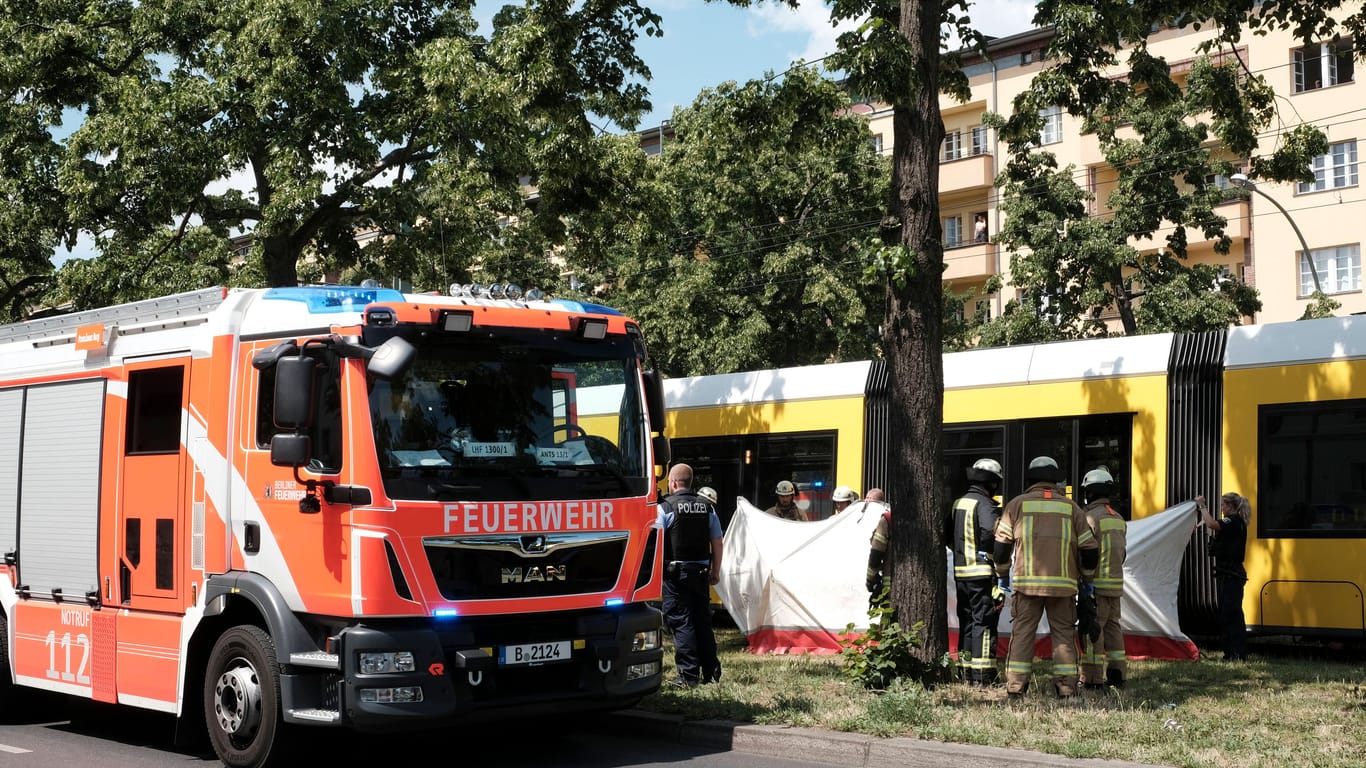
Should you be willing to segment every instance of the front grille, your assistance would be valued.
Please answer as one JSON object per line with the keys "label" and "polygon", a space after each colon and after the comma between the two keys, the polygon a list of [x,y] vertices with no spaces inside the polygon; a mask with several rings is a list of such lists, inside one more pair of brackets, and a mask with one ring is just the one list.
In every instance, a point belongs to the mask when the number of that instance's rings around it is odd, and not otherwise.
{"label": "front grille", "polygon": [[424,541],[424,547],[438,587],[446,600],[497,599],[551,596],[605,592],[616,585],[621,570],[628,537],[626,532],[606,531],[602,532],[428,537]]}

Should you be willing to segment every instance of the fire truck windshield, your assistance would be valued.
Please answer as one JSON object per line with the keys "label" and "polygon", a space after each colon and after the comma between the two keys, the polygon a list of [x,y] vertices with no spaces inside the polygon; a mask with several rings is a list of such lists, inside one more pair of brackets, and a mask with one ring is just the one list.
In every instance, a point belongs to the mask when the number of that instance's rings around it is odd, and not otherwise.
{"label": "fire truck windshield", "polygon": [[652,468],[646,466],[646,430],[635,345],[626,338],[591,341],[527,332],[511,332],[497,337],[443,334],[412,339],[418,355],[401,377],[391,380],[371,378],[369,398],[375,446],[388,497],[398,499],[445,500],[529,500],[571,498],[612,498],[647,493]]}

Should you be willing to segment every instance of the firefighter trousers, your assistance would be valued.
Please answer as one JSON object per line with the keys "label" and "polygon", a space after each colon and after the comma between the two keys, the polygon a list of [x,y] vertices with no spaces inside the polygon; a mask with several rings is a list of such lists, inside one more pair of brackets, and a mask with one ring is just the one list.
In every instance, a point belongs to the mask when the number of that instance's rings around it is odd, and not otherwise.
{"label": "firefighter trousers", "polygon": [[1096,595],[1097,620],[1101,628],[1101,637],[1094,643],[1084,637],[1080,638],[1083,649],[1080,672],[1080,683],[1093,685],[1107,683],[1106,670],[1116,670],[1121,677],[1125,674],[1127,664],[1123,634],[1120,623],[1122,598],[1118,596]]}
{"label": "firefighter trousers", "polygon": [[992,594],[993,581],[989,578],[956,581],[957,614],[959,629],[957,650],[959,664],[964,680],[970,683],[994,683],[997,677],[996,656],[998,614],[994,609]]}
{"label": "firefighter trousers", "polygon": [[1076,595],[1050,596],[1025,595],[1017,590],[1014,594],[1012,605],[1012,624],[1006,671],[1007,689],[1008,693],[1023,693],[1028,688],[1032,673],[1035,654],[1035,632],[1042,617],[1046,612],[1051,632],[1053,683],[1059,696],[1071,696],[1075,694],[1078,675],[1078,653],[1075,634],[1076,610]]}

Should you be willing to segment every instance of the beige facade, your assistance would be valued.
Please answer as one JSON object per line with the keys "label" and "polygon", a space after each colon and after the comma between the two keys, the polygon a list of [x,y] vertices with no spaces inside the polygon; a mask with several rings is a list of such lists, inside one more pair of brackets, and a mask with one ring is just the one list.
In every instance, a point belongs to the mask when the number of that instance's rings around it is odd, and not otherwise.
{"label": "beige facade", "polygon": [[[1258,288],[1264,305],[1255,322],[1294,320],[1302,314],[1315,285],[1295,224],[1312,255],[1323,291],[1341,303],[1338,315],[1366,312],[1366,298],[1362,292],[1361,255],[1366,203],[1358,178],[1357,137],[1366,131],[1366,88],[1355,81],[1350,40],[1307,47],[1287,32],[1264,36],[1244,35],[1239,53],[1252,71],[1262,74],[1276,91],[1280,122],[1259,136],[1263,148],[1276,146],[1276,134],[1306,122],[1326,131],[1331,152],[1315,160],[1316,183],[1307,185],[1260,182],[1255,188],[1285,208],[1285,214],[1263,195],[1233,196],[1216,210],[1228,220],[1227,233],[1234,243],[1228,255],[1215,254],[1212,241],[1195,231],[1189,232],[1189,261],[1221,265],[1234,277]],[[1035,30],[992,42],[989,61],[967,61],[972,97],[964,104],[945,98],[940,102],[947,136],[941,154],[940,201],[945,243],[946,280],[959,292],[975,287],[995,318],[1016,290],[1009,284],[1010,254],[993,242],[979,242],[973,227],[977,214],[985,214],[988,236],[998,230],[1001,215],[993,179],[1005,160],[1006,147],[981,123],[984,112],[1008,114],[1015,96],[1030,87],[1032,78],[1043,66],[1049,31]],[[1080,121],[1061,112],[1050,116],[1040,139],[1041,148],[1055,153],[1060,167],[1073,166],[1079,184],[1095,195],[1091,215],[1102,215],[1114,174],[1105,163],[1094,136],[1081,134]],[[1167,59],[1177,77],[1196,55],[1197,46],[1212,36],[1212,32],[1164,29],[1150,37],[1150,51]],[[875,142],[889,155],[892,144],[891,111],[874,107],[868,119]],[[1007,284],[1000,294],[983,297],[980,288],[993,274],[1002,274]],[[1153,240],[1132,241],[1140,249],[1159,247],[1167,234],[1159,230]]]}

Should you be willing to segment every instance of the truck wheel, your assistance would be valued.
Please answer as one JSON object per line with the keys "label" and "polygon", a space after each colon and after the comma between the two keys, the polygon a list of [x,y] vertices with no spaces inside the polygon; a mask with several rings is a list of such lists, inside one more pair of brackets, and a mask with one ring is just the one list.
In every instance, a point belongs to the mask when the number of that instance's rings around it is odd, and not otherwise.
{"label": "truck wheel", "polygon": [[279,686],[279,667],[272,638],[261,628],[250,625],[239,625],[225,632],[215,643],[207,664],[204,685],[204,711],[207,728],[215,752],[225,765],[231,768],[262,768],[282,758],[283,746]]}

